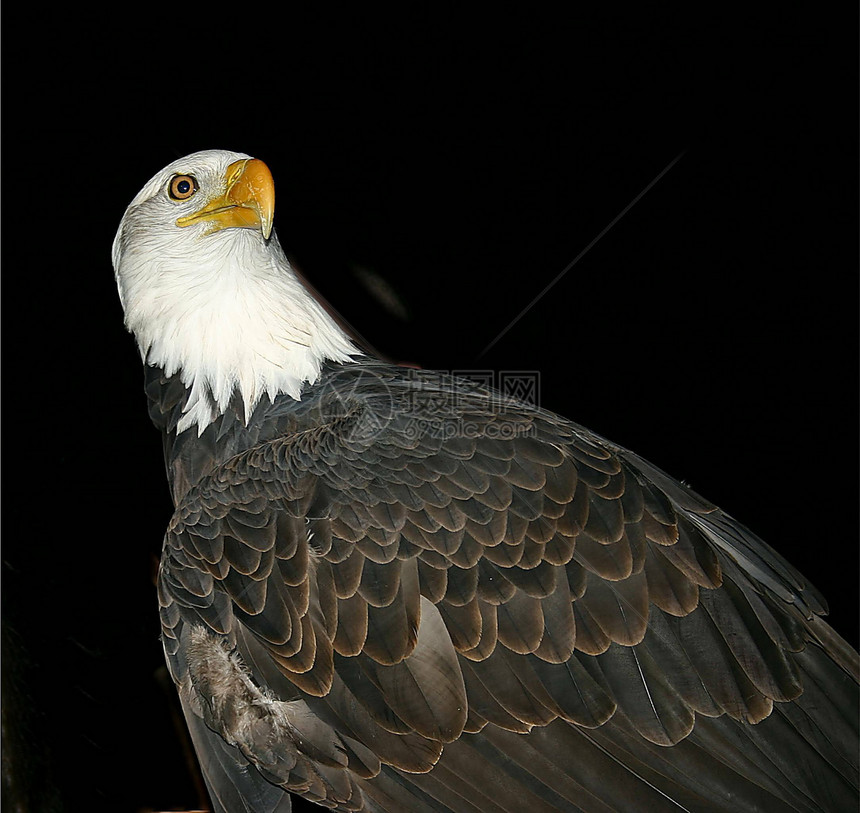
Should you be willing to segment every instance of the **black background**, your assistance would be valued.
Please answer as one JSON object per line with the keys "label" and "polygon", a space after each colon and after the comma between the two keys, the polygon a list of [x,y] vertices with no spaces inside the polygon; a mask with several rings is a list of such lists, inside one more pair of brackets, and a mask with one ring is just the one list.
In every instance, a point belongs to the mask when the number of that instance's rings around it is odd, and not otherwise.
{"label": "black background", "polygon": [[[202,148],[244,151],[268,162],[277,184],[276,226],[282,243],[314,285],[382,355],[428,368],[540,372],[540,402],[638,452],[732,513],[783,553],[826,593],[837,630],[857,643],[857,290],[856,22],[786,9],[768,13],[698,7],[693,17],[668,9],[473,14],[438,5],[432,13],[320,11],[318,15],[198,7],[194,19],[123,12],[113,19],[67,10],[6,13],[4,168],[4,511],[3,568],[5,758],[27,751],[33,810],[178,810],[198,804],[159,677],[161,661],[152,574],[170,509],[157,432],[147,421],[139,357],[124,326],[110,266],[111,241],[125,206],[148,178],[174,158]],[[675,165],[487,353],[481,352],[678,155]],[[402,313],[385,309],[356,269],[370,270],[396,294]]]}

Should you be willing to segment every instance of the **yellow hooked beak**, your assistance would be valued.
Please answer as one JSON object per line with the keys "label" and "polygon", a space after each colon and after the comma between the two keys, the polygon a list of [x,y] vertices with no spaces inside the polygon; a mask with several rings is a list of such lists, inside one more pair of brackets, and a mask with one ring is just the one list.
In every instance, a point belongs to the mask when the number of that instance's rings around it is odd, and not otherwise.
{"label": "yellow hooked beak", "polygon": [[212,231],[230,228],[240,228],[259,229],[266,240],[270,237],[273,225],[274,203],[274,182],[270,171],[262,160],[249,158],[236,161],[228,166],[225,175],[225,192],[194,213],[177,219],[175,224],[181,228],[200,221],[208,221]]}

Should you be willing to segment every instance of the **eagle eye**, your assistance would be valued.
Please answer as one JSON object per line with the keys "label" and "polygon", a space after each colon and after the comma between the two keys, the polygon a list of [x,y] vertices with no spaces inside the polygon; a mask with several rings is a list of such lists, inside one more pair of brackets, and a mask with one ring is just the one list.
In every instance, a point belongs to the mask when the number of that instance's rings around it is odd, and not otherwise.
{"label": "eagle eye", "polygon": [[175,175],[171,180],[168,187],[168,194],[172,199],[181,201],[189,198],[195,194],[198,189],[198,185],[194,176],[188,175]]}

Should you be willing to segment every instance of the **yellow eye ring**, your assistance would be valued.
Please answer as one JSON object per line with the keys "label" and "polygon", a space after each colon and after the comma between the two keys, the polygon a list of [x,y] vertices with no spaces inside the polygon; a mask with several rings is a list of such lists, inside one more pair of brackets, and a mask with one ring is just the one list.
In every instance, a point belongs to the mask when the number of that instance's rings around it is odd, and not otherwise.
{"label": "yellow eye ring", "polygon": [[175,175],[171,180],[168,187],[168,193],[171,198],[179,201],[188,199],[195,194],[198,189],[197,181],[192,175]]}

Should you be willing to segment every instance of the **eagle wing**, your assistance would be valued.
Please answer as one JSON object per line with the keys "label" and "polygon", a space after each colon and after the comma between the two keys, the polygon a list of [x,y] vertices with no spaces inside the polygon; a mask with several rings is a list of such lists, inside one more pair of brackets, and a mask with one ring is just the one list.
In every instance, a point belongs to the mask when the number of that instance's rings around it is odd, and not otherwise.
{"label": "eagle wing", "polygon": [[820,594],[774,551],[723,512],[646,462],[565,419],[454,379],[356,365],[308,398],[274,409],[257,441],[199,478],[181,495],[167,533],[158,584],[165,649],[196,739],[219,737],[219,755],[205,771],[215,800],[238,795],[251,810],[277,810],[272,784],[339,810],[511,811],[534,810],[821,810],[856,800],[856,715],[844,711],[856,706],[856,657],[818,617],[826,608]]}

